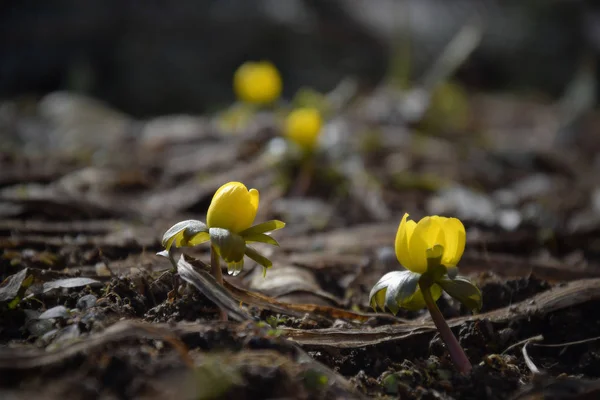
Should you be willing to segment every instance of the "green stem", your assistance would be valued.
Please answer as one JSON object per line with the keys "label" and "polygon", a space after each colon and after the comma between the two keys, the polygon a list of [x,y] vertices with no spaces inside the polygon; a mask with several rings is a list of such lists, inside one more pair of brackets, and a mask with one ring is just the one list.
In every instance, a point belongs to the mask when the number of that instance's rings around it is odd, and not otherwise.
{"label": "green stem", "polygon": [[[220,264],[220,257],[215,247],[211,244],[211,273],[219,285],[223,286],[223,279],[222,270]],[[228,316],[226,310],[220,308],[220,319],[223,321],[228,321]]]}
{"label": "green stem", "polygon": [[178,265],[173,256],[172,250],[168,250],[168,258],[172,266],[171,272],[172,276],[172,283],[174,295],[175,298],[178,298],[179,284]]}
{"label": "green stem", "polygon": [[463,374],[467,374],[471,371],[472,366],[464,351],[441,313],[431,293],[431,287],[420,284],[419,285],[428,309],[433,321],[439,332],[442,339],[445,343],[449,351],[452,360],[458,370]]}
{"label": "green stem", "polygon": [[291,196],[304,196],[310,187],[313,178],[314,172],[314,160],[312,154],[308,153],[303,156],[303,158],[301,161],[300,169],[297,177],[294,186],[290,192]]}
{"label": "green stem", "polygon": [[217,282],[222,286],[223,286],[223,279],[222,270],[220,264],[220,258],[218,253],[215,247],[211,245],[211,273]]}

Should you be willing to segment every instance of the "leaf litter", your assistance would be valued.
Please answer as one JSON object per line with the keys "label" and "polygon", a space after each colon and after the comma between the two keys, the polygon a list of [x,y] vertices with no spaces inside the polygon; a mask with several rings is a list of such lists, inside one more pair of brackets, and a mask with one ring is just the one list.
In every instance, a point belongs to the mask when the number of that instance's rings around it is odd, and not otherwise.
{"label": "leaf litter", "polygon": [[[46,108],[53,100],[72,104],[40,128],[39,136],[49,132],[61,139],[61,124],[73,123],[80,133],[93,128],[76,116],[82,109],[110,122],[102,134],[52,153],[41,145],[39,154],[26,149],[0,156],[0,397],[83,398],[100,394],[100,398],[365,398],[532,399],[537,398],[576,399],[595,398],[599,392],[599,351],[597,309],[600,304],[600,216],[597,201],[597,167],[584,147],[555,148],[546,129],[532,129],[526,142],[521,131],[543,121],[556,121],[554,107],[480,94],[472,94],[468,102],[474,119],[464,132],[443,131],[430,112],[410,119],[396,108],[397,100],[385,86],[357,102],[344,104],[325,128],[326,137],[343,128],[346,133],[314,161],[316,173],[307,180],[292,162],[277,164],[273,151],[279,131],[274,118],[264,118],[237,133],[226,132],[210,117],[162,117],[141,122],[141,136],[130,135],[131,119],[67,93],[44,98]],[[397,316],[372,312],[368,305],[369,290],[384,273],[399,269],[392,247],[400,215],[409,209],[413,218],[437,212],[460,217],[468,228],[467,250],[458,268],[482,288],[484,309],[473,316],[449,297],[441,297],[438,305],[475,366],[470,377],[457,374],[427,313],[401,310]],[[262,192],[259,220],[288,217],[288,227],[274,234],[282,247],[266,250],[274,265],[265,278],[251,262],[238,277],[227,277],[222,288],[208,272],[209,253],[203,246],[187,250],[174,267],[157,255],[163,231],[178,220],[203,218],[214,190],[229,180],[240,180]],[[532,111],[523,121],[505,118],[524,108]],[[478,127],[482,137],[466,137],[473,127]],[[228,321],[218,321],[221,309],[227,312]],[[448,76],[442,69],[431,76]],[[422,119],[417,133],[414,118]],[[538,367],[534,374],[528,360]],[[543,342],[529,341],[541,335]]]}

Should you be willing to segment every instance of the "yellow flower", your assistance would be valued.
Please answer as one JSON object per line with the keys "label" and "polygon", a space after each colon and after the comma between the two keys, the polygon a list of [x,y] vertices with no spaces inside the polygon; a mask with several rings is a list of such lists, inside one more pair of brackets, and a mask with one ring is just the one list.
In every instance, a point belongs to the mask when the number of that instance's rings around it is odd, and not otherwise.
{"label": "yellow flower", "polygon": [[[286,224],[277,220],[271,220],[253,226],[259,203],[259,192],[255,189],[248,190],[245,185],[239,182],[230,182],[223,185],[215,192],[207,213],[207,224],[197,220],[188,220],[177,223],[167,230],[163,236],[162,243],[169,257],[172,246],[179,247],[195,246],[210,241],[212,248],[227,262],[228,273],[235,276],[242,270],[244,254],[264,267],[264,271],[272,266],[271,261],[246,244],[254,242],[260,242],[278,246],[278,241],[265,233],[283,228]],[[158,254],[164,255],[164,251]]]}
{"label": "yellow flower", "polygon": [[285,122],[284,135],[304,149],[309,150],[313,149],[316,146],[322,124],[322,119],[319,111],[315,108],[299,108],[292,111],[287,117]]}
{"label": "yellow flower", "polygon": [[271,62],[265,61],[259,62],[247,62],[240,66],[235,73],[233,82],[234,90],[238,98],[243,101],[251,104],[264,105],[272,103],[280,96],[282,89],[282,81],[279,72]]}
{"label": "yellow flower", "polygon": [[221,228],[226,229],[234,233],[238,233],[252,226],[259,206],[259,192],[255,189],[248,190],[245,185],[239,182],[229,182],[220,187],[215,193],[213,197],[207,213],[207,224],[209,228]]}
{"label": "yellow flower", "polygon": [[370,294],[370,303],[373,308],[387,308],[395,314],[401,308],[412,310],[417,310],[426,306],[422,291],[422,284],[431,294],[434,301],[438,299],[444,291],[470,308],[477,310],[481,308],[481,293],[477,287],[466,278],[457,275],[458,271],[456,267],[464,251],[466,239],[465,229],[461,221],[455,218],[449,218],[437,216],[428,216],[423,218],[417,223],[412,220],[408,220],[408,214],[404,214],[395,237],[395,251],[398,261],[407,269],[402,271],[395,271],[385,274],[373,287]]}
{"label": "yellow flower", "polygon": [[429,216],[422,218],[417,224],[412,220],[407,220],[408,214],[405,214],[399,226],[395,240],[395,250],[398,261],[407,269],[413,272],[423,274],[428,270],[428,259],[436,259],[441,257],[440,263],[447,267],[455,267],[461,258],[464,251],[466,239],[465,229],[461,221],[455,218],[449,218],[437,216]]}

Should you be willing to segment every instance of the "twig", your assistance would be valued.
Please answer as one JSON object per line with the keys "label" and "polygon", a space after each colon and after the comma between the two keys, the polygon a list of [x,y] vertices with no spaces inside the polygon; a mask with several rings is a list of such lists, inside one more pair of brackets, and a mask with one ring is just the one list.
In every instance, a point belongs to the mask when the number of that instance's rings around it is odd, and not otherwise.
{"label": "twig", "polygon": [[539,375],[542,373],[541,372],[533,362],[529,356],[527,350],[527,346],[530,342],[526,342],[523,346],[522,351],[525,363],[529,370],[535,375]]}
{"label": "twig", "polygon": [[556,344],[532,344],[539,347],[563,347],[572,345],[583,344],[595,341],[600,339],[600,336],[596,337],[590,338],[584,339],[577,341],[568,342]]}
{"label": "twig", "polygon": [[505,349],[501,354],[504,354],[508,352],[514,348],[527,343],[537,341],[543,341],[544,339],[542,335],[539,335],[525,339],[513,344]]}

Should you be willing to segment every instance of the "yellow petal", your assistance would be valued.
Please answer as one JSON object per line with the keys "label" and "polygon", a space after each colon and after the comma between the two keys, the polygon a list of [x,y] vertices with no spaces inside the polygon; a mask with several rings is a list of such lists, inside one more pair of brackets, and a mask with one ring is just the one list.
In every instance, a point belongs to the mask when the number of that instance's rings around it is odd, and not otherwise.
{"label": "yellow petal", "polygon": [[249,190],[250,199],[250,203],[254,210],[254,215],[256,215],[258,209],[259,203],[259,194],[258,190],[253,188]]}
{"label": "yellow petal", "polygon": [[399,225],[396,236],[395,241],[395,251],[397,258],[401,265],[408,269],[411,263],[410,254],[408,245],[409,243],[409,239],[413,232],[416,225],[415,221],[409,220],[407,221],[409,214],[405,213]]}
{"label": "yellow petal", "polygon": [[427,269],[427,250],[432,249],[435,245],[439,245],[445,247],[446,242],[442,223],[440,217],[436,216],[425,217],[420,220],[416,226],[412,235],[409,241],[409,248],[411,261],[411,265],[407,268],[416,273],[424,273]]}
{"label": "yellow petal", "polygon": [[232,232],[237,233],[250,227],[254,221],[257,212],[259,200],[259,192],[255,189],[248,190],[245,185],[239,182],[229,182],[220,187],[215,193],[212,200],[207,213],[207,226],[226,229]]}
{"label": "yellow petal", "polygon": [[455,218],[446,218],[443,224],[446,242],[446,246],[443,258],[442,259],[442,264],[448,266],[456,266],[463,254],[466,241],[466,234],[464,226],[461,221]]}

